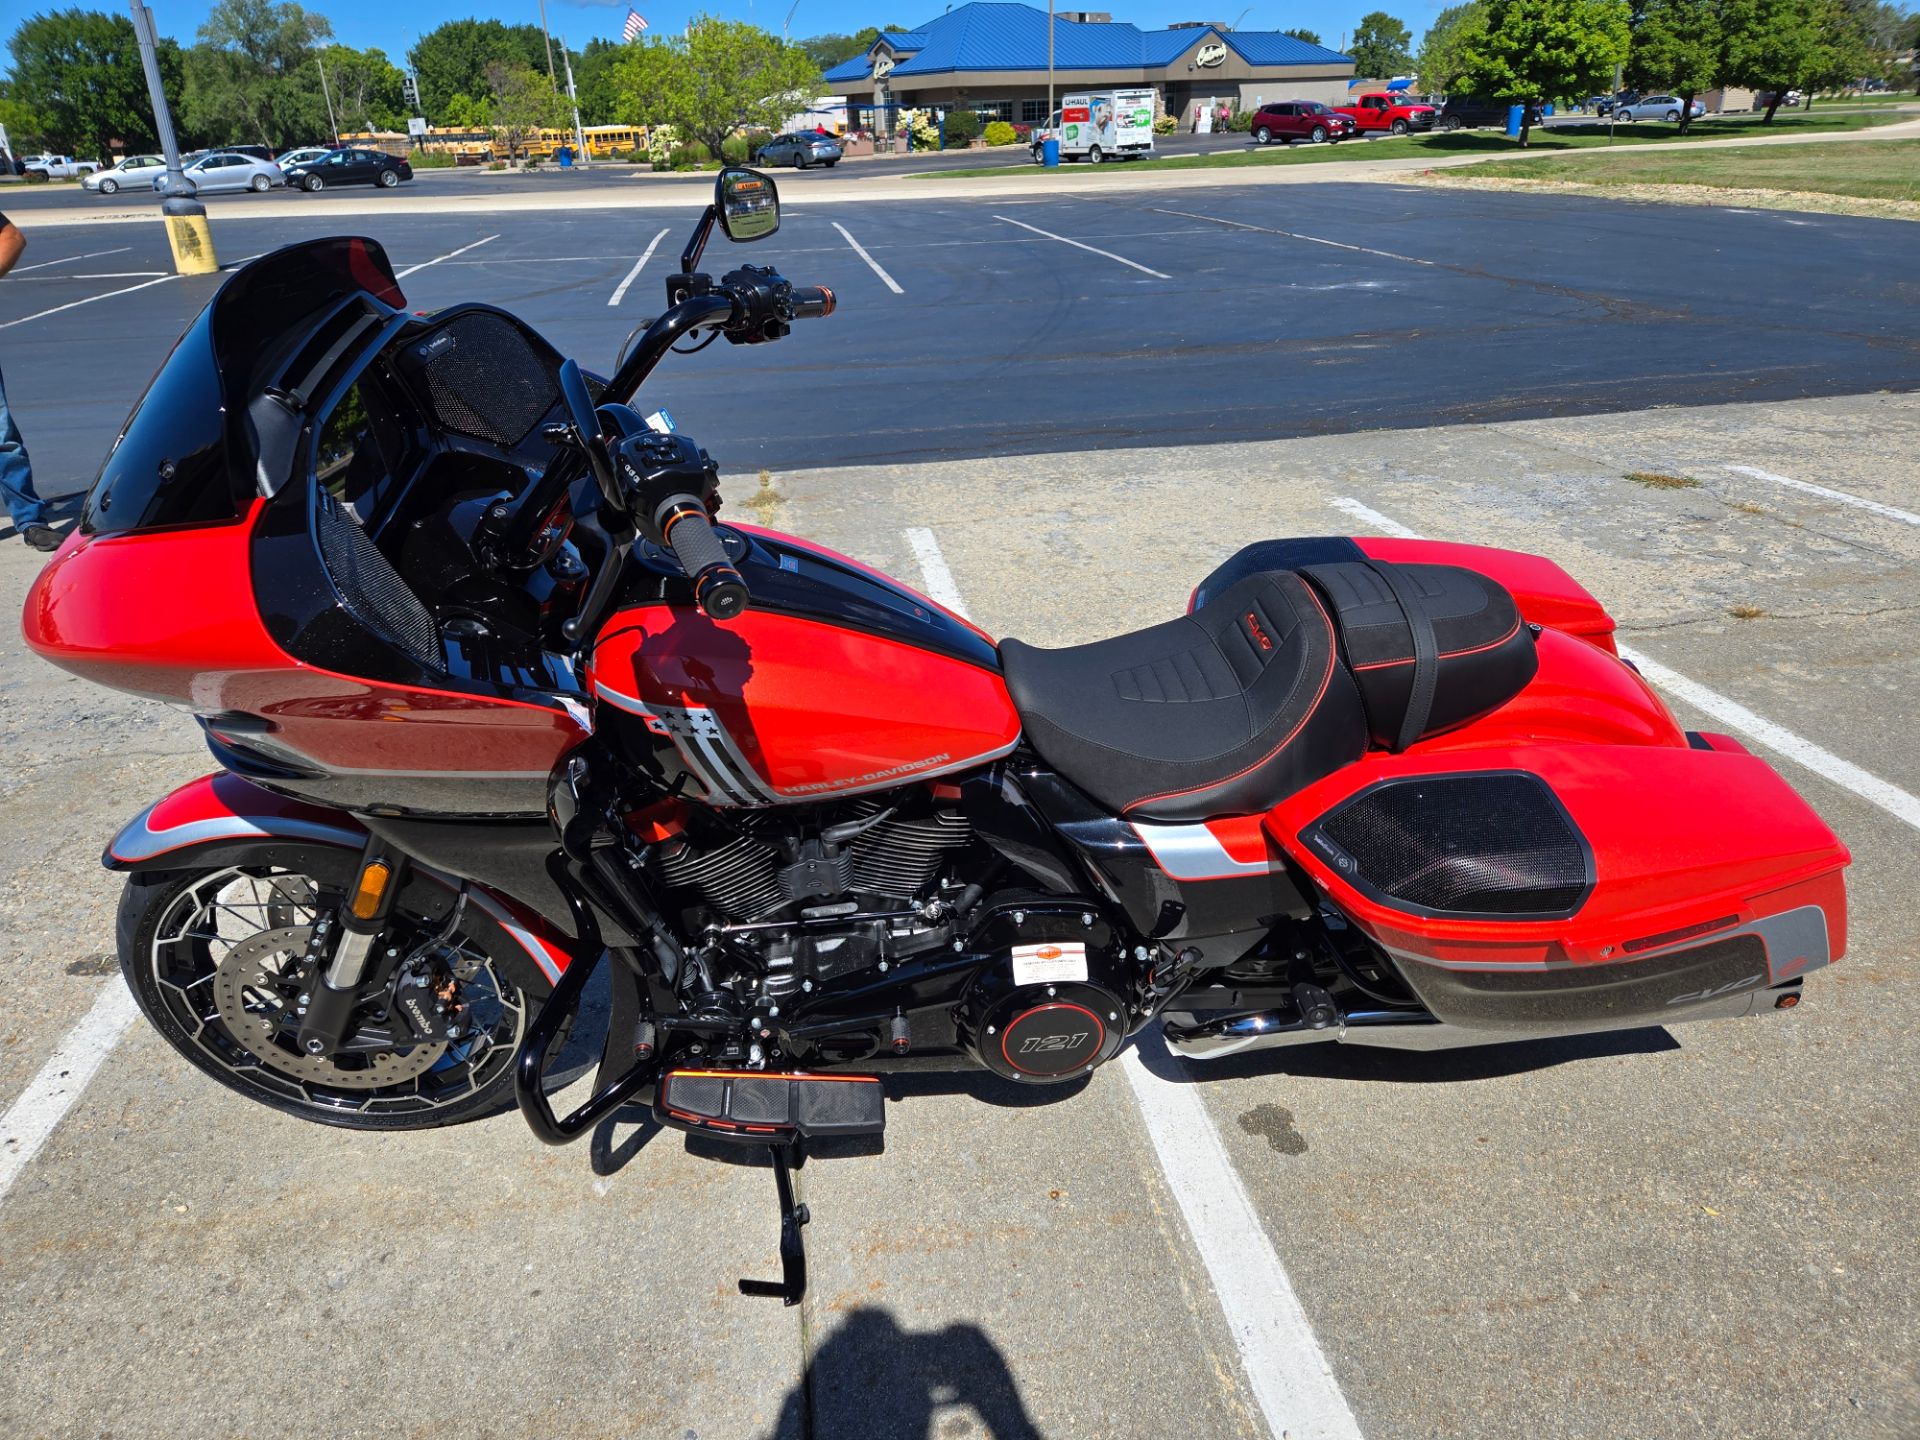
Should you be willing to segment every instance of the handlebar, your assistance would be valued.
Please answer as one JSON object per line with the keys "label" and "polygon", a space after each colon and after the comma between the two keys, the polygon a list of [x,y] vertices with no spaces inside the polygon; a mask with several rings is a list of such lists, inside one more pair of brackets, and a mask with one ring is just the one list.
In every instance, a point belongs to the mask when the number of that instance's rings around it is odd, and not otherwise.
{"label": "handlebar", "polygon": [[705,504],[697,495],[683,494],[670,496],[654,509],[654,525],[692,583],[696,605],[714,620],[731,620],[746,610],[750,597],[745,580],[731,562],[712,525]]}
{"label": "handlebar", "polygon": [[794,319],[824,318],[833,315],[836,307],[836,299],[833,292],[828,287],[809,287],[793,286],[791,293],[791,301]]}

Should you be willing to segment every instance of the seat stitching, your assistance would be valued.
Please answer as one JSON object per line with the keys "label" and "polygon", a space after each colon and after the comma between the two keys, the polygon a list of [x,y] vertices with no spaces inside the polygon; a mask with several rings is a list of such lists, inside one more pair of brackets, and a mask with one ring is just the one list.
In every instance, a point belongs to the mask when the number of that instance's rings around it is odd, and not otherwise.
{"label": "seat stitching", "polygon": [[[1493,649],[1508,642],[1519,632],[1522,622],[1517,619],[1512,628],[1498,639],[1478,646],[1460,650],[1438,652],[1437,659],[1459,658]],[[1349,668],[1358,671],[1372,670],[1414,664],[1413,658],[1409,658],[1355,665],[1350,664]]]}
{"label": "seat stitching", "polygon": [[1154,794],[1139,798],[1125,806],[1122,813],[1126,813],[1157,800],[1195,794],[1228,785],[1266,764],[1279,755],[1298,735],[1315,713],[1329,686],[1338,662],[1333,622],[1310,585],[1307,590],[1326,628],[1329,648],[1327,667],[1317,692],[1300,719],[1284,739],[1264,756],[1230,775],[1204,784]]}

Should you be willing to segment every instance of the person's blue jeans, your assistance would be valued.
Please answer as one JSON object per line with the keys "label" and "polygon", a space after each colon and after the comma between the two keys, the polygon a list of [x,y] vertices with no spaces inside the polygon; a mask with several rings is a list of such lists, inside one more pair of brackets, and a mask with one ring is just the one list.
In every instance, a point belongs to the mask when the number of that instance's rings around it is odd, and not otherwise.
{"label": "person's blue jeans", "polygon": [[44,524],[44,505],[33,485],[30,461],[19,430],[7,406],[4,388],[4,378],[0,375],[0,495],[17,531]]}

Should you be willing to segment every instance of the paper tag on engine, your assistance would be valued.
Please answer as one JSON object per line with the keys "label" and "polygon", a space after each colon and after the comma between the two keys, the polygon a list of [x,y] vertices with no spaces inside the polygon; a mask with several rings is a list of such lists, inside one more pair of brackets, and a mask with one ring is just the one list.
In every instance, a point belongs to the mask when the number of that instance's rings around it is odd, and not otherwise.
{"label": "paper tag on engine", "polygon": [[1018,985],[1070,982],[1085,982],[1088,977],[1085,944],[1078,942],[1049,942],[1040,944],[1016,946],[1011,951],[1014,981]]}

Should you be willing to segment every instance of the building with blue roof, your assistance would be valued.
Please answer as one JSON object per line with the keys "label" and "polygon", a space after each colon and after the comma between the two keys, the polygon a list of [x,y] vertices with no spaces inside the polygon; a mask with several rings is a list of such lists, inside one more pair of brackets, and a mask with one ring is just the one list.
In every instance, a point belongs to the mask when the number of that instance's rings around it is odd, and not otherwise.
{"label": "building with blue roof", "polygon": [[1048,94],[1048,13],[1031,5],[993,0],[970,0],[908,31],[885,31],[868,51],[826,72],[827,88],[847,98],[849,128],[891,129],[889,117],[903,109],[973,108],[986,118],[1041,124],[1064,93],[1113,87],[1152,87],[1163,111],[1190,120],[1196,106],[1228,103],[1237,111],[1272,101],[1307,99],[1344,104],[1355,69],[1352,57],[1280,33],[1233,30],[1209,23],[1146,31],[1125,23],[1054,18],[1052,66],[1054,94]]}

